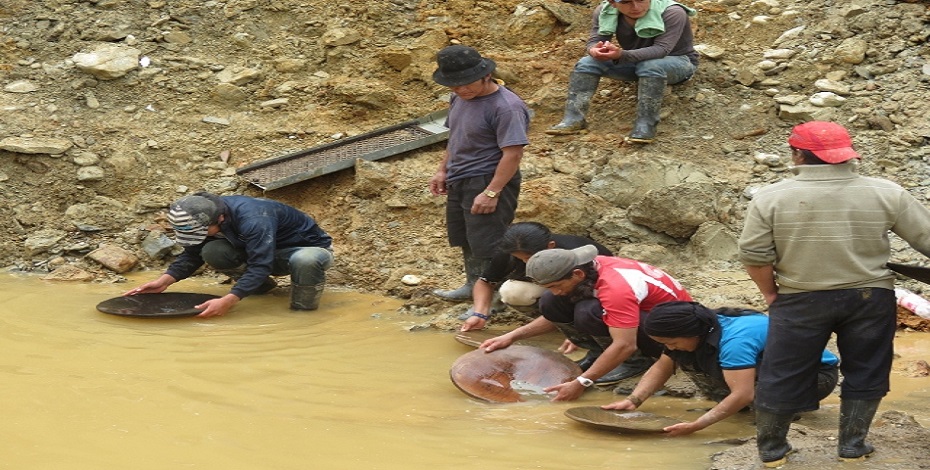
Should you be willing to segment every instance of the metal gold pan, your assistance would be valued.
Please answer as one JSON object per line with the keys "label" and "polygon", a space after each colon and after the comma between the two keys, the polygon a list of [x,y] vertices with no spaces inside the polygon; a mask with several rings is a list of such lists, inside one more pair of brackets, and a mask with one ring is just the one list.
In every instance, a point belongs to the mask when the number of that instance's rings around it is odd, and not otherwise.
{"label": "metal gold pan", "polygon": [[219,298],[215,295],[198,293],[175,293],[141,294],[116,297],[99,303],[96,307],[100,312],[115,315],[133,317],[156,318],[183,317],[195,316],[202,311],[193,307],[208,300]]}
{"label": "metal gold pan", "polygon": [[581,369],[573,362],[560,353],[532,346],[513,345],[506,348],[487,353],[480,348],[460,356],[453,364],[450,370],[450,378],[457,387],[469,396],[494,403],[520,402],[529,396],[548,397],[542,389],[572,380],[582,373]]}

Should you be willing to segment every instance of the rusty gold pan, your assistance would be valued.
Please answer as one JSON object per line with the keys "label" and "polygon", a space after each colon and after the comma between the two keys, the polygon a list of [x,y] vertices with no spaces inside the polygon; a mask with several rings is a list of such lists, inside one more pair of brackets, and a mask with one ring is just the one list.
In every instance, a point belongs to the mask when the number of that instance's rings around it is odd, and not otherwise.
{"label": "rusty gold pan", "polygon": [[605,410],[597,406],[574,407],[565,411],[565,415],[574,420],[597,428],[628,433],[661,433],[665,427],[682,422],[674,418],[637,411]]}
{"label": "rusty gold pan", "polygon": [[581,369],[572,361],[560,353],[532,346],[513,345],[506,348],[487,353],[482,349],[477,349],[461,356],[453,364],[450,370],[450,378],[457,387],[469,396],[494,403],[521,402],[527,397],[549,397],[542,389],[572,380],[582,373]]}

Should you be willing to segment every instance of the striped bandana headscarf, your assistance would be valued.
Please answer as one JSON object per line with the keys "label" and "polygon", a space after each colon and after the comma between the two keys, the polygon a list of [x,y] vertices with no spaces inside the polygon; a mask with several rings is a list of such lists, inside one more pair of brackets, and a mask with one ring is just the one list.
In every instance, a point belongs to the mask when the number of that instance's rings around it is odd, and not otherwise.
{"label": "striped bandana headscarf", "polygon": [[206,239],[210,225],[217,223],[220,211],[216,204],[209,198],[199,195],[192,195],[180,199],[169,205],[168,220],[174,230],[177,243],[182,246],[194,246],[200,244]]}

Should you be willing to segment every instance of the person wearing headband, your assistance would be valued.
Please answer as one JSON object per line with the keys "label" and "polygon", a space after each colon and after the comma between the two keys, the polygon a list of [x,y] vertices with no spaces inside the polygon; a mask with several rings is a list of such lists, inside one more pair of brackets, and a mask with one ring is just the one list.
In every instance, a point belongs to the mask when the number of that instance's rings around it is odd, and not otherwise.
{"label": "person wearing headband", "polygon": [[[764,351],[769,317],[755,310],[727,308],[710,309],[696,302],[674,301],[657,305],[644,320],[643,329],[648,336],[664,346],[663,354],[643,376],[630,395],[625,398],[601,407],[612,410],[635,410],[664,386],[679,367],[708,399],[715,400],[718,404],[694,421],[676,424],[663,429],[670,436],[688,435],[729,417],[751,405],[755,395],[756,371]],[[838,381],[838,357],[825,349],[821,356],[821,366],[817,376],[817,396],[820,401],[833,391]]]}

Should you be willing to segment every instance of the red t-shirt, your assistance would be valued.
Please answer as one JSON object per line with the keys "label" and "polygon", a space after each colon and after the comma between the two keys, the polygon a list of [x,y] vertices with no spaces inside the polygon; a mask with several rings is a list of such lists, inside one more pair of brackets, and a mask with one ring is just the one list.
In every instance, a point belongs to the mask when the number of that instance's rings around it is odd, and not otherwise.
{"label": "red t-shirt", "polygon": [[618,328],[638,328],[640,319],[640,312],[647,312],[660,303],[671,301],[692,301],[691,297],[678,281],[660,269],[632,259],[604,256],[596,256],[595,261],[599,277],[595,286],[596,296],[600,301],[604,310],[603,320],[607,326]]}

